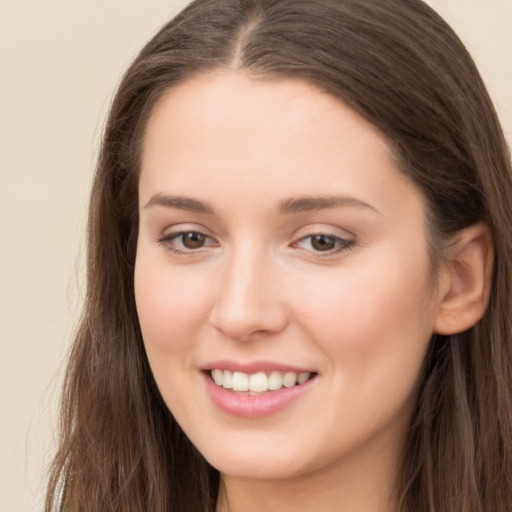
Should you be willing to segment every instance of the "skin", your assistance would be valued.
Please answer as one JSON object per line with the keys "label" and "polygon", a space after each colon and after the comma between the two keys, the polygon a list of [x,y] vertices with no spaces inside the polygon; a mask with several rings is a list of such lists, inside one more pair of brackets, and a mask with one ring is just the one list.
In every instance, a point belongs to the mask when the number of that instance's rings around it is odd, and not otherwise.
{"label": "skin", "polygon": [[[255,81],[237,71],[221,70],[199,76],[169,91],[157,105],[148,123],[142,152],[140,186],[140,227],[135,273],[135,292],[141,328],[151,368],[164,400],[192,442],[223,477],[218,509],[243,512],[300,510],[391,511],[394,505],[393,487],[410,417],[416,400],[420,373],[442,300],[442,293],[431,283],[425,207],[422,195],[398,170],[384,136],[340,101],[299,80]],[[315,371],[318,375],[305,393],[277,413],[258,419],[237,418],[220,410],[206,393],[203,366],[220,359],[240,362],[271,361]],[[345,201],[334,206],[282,213],[283,203],[303,197],[343,197]],[[186,248],[179,233],[189,231],[205,234],[203,247]],[[333,251],[318,251],[310,235],[325,234],[334,245]],[[186,197],[207,205],[206,211],[188,211],[197,204],[161,200],[163,196]]]}

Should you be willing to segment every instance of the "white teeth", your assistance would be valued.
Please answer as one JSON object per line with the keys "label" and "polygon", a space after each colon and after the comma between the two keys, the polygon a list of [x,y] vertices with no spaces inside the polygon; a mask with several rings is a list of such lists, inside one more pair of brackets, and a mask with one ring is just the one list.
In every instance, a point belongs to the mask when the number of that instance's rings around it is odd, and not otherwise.
{"label": "white teeth", "polygon": [[272,371],[270,374],[268,381],[268,389],[271,390],[277,390],[281,388],[283,384],[283,378],[281,373],[277,371]]}
{"label": "white teeth", "polygon": [[249,394],[254,394],[278,390],[284,387],[288,388],[305,383],[311,376],[311,372],[301,372],[303,373],[271,371],[268,375],[264,372],[260,372],[253,374],[248,374],[241,372],[232,372],[228,370],[212,369],[211,376],[216,385],[221,386],[227,389],[231,389],[236,392],[249,392]]}
{"label": "white teeth", "polygon": [[222,386],[227,389],[232,389],[233,385],[233,376],[231,372],[227,370],[224,370],[223,375],[223,377]]}
{"label": "white teeth", "polygon": [[298,375],[297,380],[298,384],[301,384],[305,382],[309,379],[311,374],[308,372],[304,372],[299,374]]}
{"label": "white teeth", "polygon": [[268,390],[268,378],[264,372],[260,372],[255,374],[250,375],[249,380],[249,390],[253,392],[263,392]]}
{"label": "white teeth", "polygon": [[241,372],[234,372],[233,375],[232,383],[232,387],[233,391],[248,391],[249,389],[249,375]]}
{"label": "white teeth", "polygon": [[222,386],[223,382],[223,371],[218,369],[213,369],[215,370],[212,370],[211,374],[214,381],[217,385]]}
{"label": "white teeth", "polygon": [[294,372],[286,372],[283,378],[283,385],[288,388],[292,387],[296,384],[297,380],[297,374]]}

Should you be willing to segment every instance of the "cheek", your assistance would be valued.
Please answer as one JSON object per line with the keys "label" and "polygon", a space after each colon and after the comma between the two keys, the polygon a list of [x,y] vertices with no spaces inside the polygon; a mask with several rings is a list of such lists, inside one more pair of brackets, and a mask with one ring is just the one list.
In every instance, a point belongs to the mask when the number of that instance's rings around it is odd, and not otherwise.
{"label": "cheek", "polygon": [[188,415],[199,418],[202,414],[193,398],[194,388],[182,385],[194,369],[195,340],[206,310],[206,295],[199,293],[201,289],[199,276],[181,270],[177,272],[168,265],[156,264],[154,258],[147,258],[142,254],[137,258],[134,281],[136,304],[144,345],[153,376],[164,400],[171,411],[181,417]]}
{"label": "cheek", "polygon": [[177,356],[190,348],[190,342],[193,338],[192,334],[200,328],[200,320],[207,314],[209,299],[208,293],[209,287],[205,285],[204,281],[198,273],[185,269],[177,270],[168,265],[155,264],[151,259],[141,255],[137,260],[135,268],[135,278],[134,282],[137,311],[145,345],[149,356],[153,353],[164,353]]}
{"label": "cheek", "polygon": [[303,281],[297,293],[296,317],[311,338],[326,352],[330,354],[333,364],[342,364],[360,375],[388,365],[388,370],[392,373],[391,363],[397,365],[409,359],[412,366],[420,367],[433,330],[434,312],[427,260],[422,253],[405,258],[393,253],[388,255],[384,253],[372,259],[372,264],[356,265],[340,269],[337,275],[334,271],[330,280],[320,279]]}
{"label": "cheek", "polygon": [[394,418],[402,418],[405,426],[414,405],[424,360],[432,333],[433,311],[431,303],[431,290],[427,271],[423,272],[423,267],[408,265],[394,258],[391,263],[382,258],[379,266],[366,267],[365,271],[345,272],[327,286],[315,286],[312,282],[301,290],[297,315],[302,329],[326,357],[322,372],[332,377],[331,386],[332,393],[324,403],[319,401],[316,413],[319,417],[332,408],[332,403],[343,404],[341,415],[334,410],[329,424],[335,425],[333,435],[339,429],[352,439],[357,439],[362,430],[376,431],[384,425],[391,424]]}

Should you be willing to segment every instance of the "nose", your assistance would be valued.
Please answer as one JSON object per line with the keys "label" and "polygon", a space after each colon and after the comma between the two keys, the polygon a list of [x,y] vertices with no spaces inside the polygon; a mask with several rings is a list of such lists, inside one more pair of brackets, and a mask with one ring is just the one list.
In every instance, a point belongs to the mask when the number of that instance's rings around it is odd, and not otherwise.
{"label": "nose", "polygon": [[248,248],[234,253],[225,263],[218,281],[218,287],[210,318],[211,324],[226,337],[239,341],[243,341],[275,334],[283,330],[288,323],[288,315],[278,268],[270,262],[259,251]]}

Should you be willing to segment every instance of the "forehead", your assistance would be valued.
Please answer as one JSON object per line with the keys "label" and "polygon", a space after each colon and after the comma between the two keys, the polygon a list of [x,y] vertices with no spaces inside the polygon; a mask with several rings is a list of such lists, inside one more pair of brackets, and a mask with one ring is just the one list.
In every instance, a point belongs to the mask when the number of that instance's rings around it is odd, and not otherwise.
{"label": "forehead", "polygon": [[[293,196],[311,193],[326,195],[336,192],[366,196],[361,200],[381,203],[398,201],[406,188],[413,188],[398,170],[394,156],[384,136],[372,125],[338,99],[301,80],[257,81],[240,72],[219,70],[211,73],[200,75],[169,90],[158,102],[147,124],[142,151],[140,190],[141,196],[162,192],[204,195],[209,192],[236,190],[237,195],[245,191],[249,199],[261,191],[266,201],[278,195]],[[394,193],[383,195],[384,189]]]}
{"label": "forehead", "polygon": [[[192,144],[197,144],[201,138],[206,143],[205,135],[214,135],[217,128],[244,128],[243,132],[239,130],[228,133],[233,138],[246,140],[247,135],[253,135],[251,140],[263,142],[273,136],[271,124],[280,130],[279,142],[283,142],[293,137],[308,135],[316,143],[331,138],[325,136],[334,129],[339,142],[349,134],[354,140],[357,136],[360,143],[373,143],[388,152],[389,148],[382,133],[341,101],[312,84],[300,79],[265,80],[255,79],[240,71],[220,69],[198,75],[168,90],[156,104],[148,122],[143,150],[148,148],[148,138],[155,140],[157,132],[169,141],[171,136],[181,135],[188,138]],[[180,127],[179,133],[170,134],[171,125]],[[336,122],[342,115],[345,120],[345,127]],[[259,129],[266,124],[269,128],[264,132]],[[217,133],[220,137],[224,132]]]}

